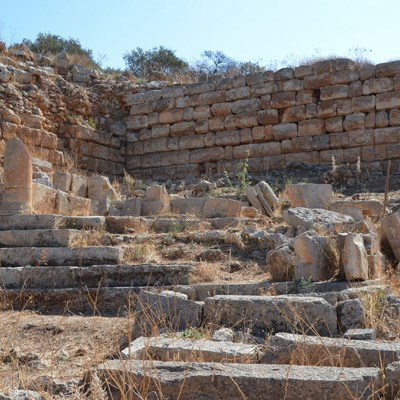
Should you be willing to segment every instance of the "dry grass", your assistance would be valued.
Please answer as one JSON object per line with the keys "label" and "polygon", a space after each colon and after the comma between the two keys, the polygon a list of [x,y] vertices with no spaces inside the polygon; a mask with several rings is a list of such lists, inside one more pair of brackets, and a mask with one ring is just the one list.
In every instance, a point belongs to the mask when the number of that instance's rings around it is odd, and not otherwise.
{"label": "dry grass", "polygon": [[124,247],[124,262],[128,264],[131,263],[156,263],[160,261],[160,257],[158,252],[153,242],[149,241],[148,242],[136,244],[132,244],[128,246]]}

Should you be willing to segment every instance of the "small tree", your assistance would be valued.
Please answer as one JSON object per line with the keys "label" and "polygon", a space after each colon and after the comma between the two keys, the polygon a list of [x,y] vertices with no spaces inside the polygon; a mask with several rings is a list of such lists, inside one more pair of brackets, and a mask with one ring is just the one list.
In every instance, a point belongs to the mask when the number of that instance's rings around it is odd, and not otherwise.
{"label": "small tree", "polygon": [[168,75],[185,72],[188,67],[188,63],[184,60],[176,56],[175,52],[163,46],[159,46],[149,50],[145,50],[139,47],[129,52],[125,53],[123,57],[128,68],[135,76],[139,77],[148,78],[151,73],[160,73]]}
{"label": "small tree", "polygon": [[243,62],[237,61],[229,57],[220,51],[215,51],[206,50],[201,55],[202,59],[196,63],[193,67],[194,70],[200,80],[204,80],[216,77],[230,77],[236,75],[245,75],[256,72],[264,71],[266,69],[257,63],[249,62]]}

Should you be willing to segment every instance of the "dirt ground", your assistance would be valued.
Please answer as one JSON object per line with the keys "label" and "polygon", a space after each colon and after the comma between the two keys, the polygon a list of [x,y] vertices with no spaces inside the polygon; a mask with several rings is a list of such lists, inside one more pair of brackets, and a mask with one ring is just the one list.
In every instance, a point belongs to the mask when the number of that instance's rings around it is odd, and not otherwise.
{"label": "dirt ground", "polygon": [[[83,378],[86,371],[116,353],[126,340],[127,334],[132,321],[128,318],[115,318],[78,316],[48,315],[44,316],[28,311],[0,311],[0,392],[7,392],[11,390],[33,388],[41,393],[44,388],[43,383],[48,380],[42,378],[42,387],[32,386],[40,381],[39,377],[47,376],[56,381],[60,379],[63,383],[73,381],[71,387],[76,388],[76,384]],[[69,391],[64,386],[55,391]],[[52,396],[48,398],[56,398]]]}

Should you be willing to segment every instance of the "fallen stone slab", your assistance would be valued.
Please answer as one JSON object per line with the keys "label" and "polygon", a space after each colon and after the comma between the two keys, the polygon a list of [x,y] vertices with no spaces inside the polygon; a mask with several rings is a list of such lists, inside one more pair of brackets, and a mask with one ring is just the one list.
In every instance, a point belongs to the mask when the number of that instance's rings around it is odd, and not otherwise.
{"label": "fallen stone slab", "polygon": [[293,296],[284,295],[274,296],[218,295],[205,300],[204,314],[205,320],[221,325],[248,331],[255,336],[264,337],[271,333],[280,332],[294,332],[311,333],[329,336],[337,332],[337,320],[336,309],[325,300],[319,297]]}
{"label": "fallen stone slab", "polygon": [[73,242],[75,238],[79,235],[80,231],[73,229],[59,229],[55,230],[51,229],[37,229],[35,230],[18,230],[0,231],[0,247],[69,247]]}
{"label": "fallen stone slab", "polygon": [[155,337],[149,338],[141,337],[132,342],[128,348],[122,350],[121,355],[123,359],[155,360],[162,361],[173,361],[196,362],[194,361],[209,362],[244,363],[257,362],[259,351],[259,346],[240,343],[226,342],[220,342],[208,340],[194,340],[178,338]]}
{"label": "fallen stone slab", "polygon": [[115,247],[102,246],[100,247],[81,247],[73,248],[33,247],[7,248],[0,248],[0,259],[2,267],[37,266],[61,266],[59,265],[72,266],[76,265],[81,266],[100,264],[120,264],[123,254],[123,249]]}
{"label": "fallen stone slab", "polygon": [[82,267],[74,266],[63,266],[53,267],[46,266],[26,267],[0,267],[0,284],[2,288],[9,289],[27,289],[36,288],[40,289],[73,288],[77,288],[86,287],[90,288],[131,286],[132,287],[160,286],[181,284],[184,285],[189,283],[191,273],[194,267],[189,264],[143,264],[141,265],[94,265]]}
{"label": "fallen stone slab", "polygon": [[202,321],[203,307],[202,303],[189,300],[187,295],[169,291],[158,293],[154,293],[147,291],[142,291],[139,296],[137,301],[135,315],[135,322],[133,328],[133,337],[150,336],[162,330],[169,332],[184,330],[191,327],[199,327]]}
{"label": "fallen stone slab", "polygon": [[0,215],[0,231],[7,230],[24,230],[47,229],[56,229],[62,227],[64,221],[64,217],[60,215],[44,214],[38,214],[34,215]]}
{"label": "fallen stone slab", "polygon": [[399,361],[400,342],[388,342],[372,340],[354,340],[342,338],[333,338],[302,335],[286,333],[278,333],[272,337],[270,346],[267,351],[262,357],[261,361],[266,363],[279,364],[334,366],[357,368],[372,367],[382,368],[395,361]]}
{"label": "fallen stone slab", "polygon": [[249,186],[246,186],[245,189],[245,194],[247,198],[251,205],[262,213],[262,214],[267,215],[267,214],[259,199],[258,198],[256,191],[253,187]]}
{"label": "fallen stone slab", "polygon": [[171,208],[173,213],[180,214],[190,214],[194,215],[199,216],[203,215],[203,211],[205,203],[207,198],[205,197],[192,197],[188,198],[171,198]]}
{"label": "fallen stone slab", "polygon": [[[287,365],[233,364],[172,362],[129,360],[110,360],[95,368],[93,372],[97,374],[110,392],[110,398],[119,398],[126,393],[134,394],[134,398],[145,398],[151,392],[162,393],[163,397],[172,399],[199,400],[203,399],[216,400],[225,400],[240,399],[257,400],[267,398],[293,400],[303,399],[318,400],[323,399],[328,400],[367,399],[375,397],[375,391],[382,387],[379,368],[364,368],[360,369]],[[89,382],[91,378],[89,373],[85,380]],[[145,388],[143,393],[139,388]]]}
{"label": "fallen stone slab", "polygon": [[302,207],[290,208],[283,213],[283,218],[286,223],[295,229],[302,228],[309,230],[313,229],[318,231],[321,230],[327,233],[331,233],[348,232],[352,228],[356,221],[350,216],[323,209],[316,208],[312,209]]}
{"label": "fallen stone slab", "polygon": [[263,196],[273,211],[278,208],[279,204],[279,201],[277,197],[272,189],[269,184],[264,181],[262,181],[255,185],[259,187],[261,191]]}
{"label": "fallen stone slab", "polygon": [[256,185],[254,188],[258,198],[267,216],[272,217],[274,216],[274,212],[268,201],[264,197],[263,193],[260,187]]}
{"label": "fallen stone slab", "polygon": [[285,188],[286,194],[290,202],[292,207],[318,208],[319,209],[328,209],[331,201],[332,201],[332,185],[328,184],[299,183],[297,184],[288,184]]}

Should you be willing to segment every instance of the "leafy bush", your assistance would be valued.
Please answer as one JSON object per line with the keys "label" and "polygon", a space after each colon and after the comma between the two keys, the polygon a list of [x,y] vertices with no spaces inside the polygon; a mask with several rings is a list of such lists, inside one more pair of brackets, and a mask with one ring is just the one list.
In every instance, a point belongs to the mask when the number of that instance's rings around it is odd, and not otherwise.
{"label": "leafy bush", "polygon": [[16,46],[20,45],[25,46],[34,52],[44,55],[54,55],[64,51],[71,54],[79,55],[89,60],[93,67],[99,67],[99,64],[95,60],[93,55],[93,51],[89,49],[85,49],[80,43],[78,39],[68,38],[70,39],[65,39],[58,35],[47,33],[39,33],[34,41],[27,39],[23,39],[22,43],[16,45]]}
{"label": "leafy bush", "polygon": [[161,73],[167,75],[171,75],[185,72],[188,67],[188,63],[184,60],[176,56],[175,52],[163,46],[159,46],[147,51],[139,47],[123,55],[123,57],[128,68],[135,76],[145,78],[149,77],[152,73]]}

